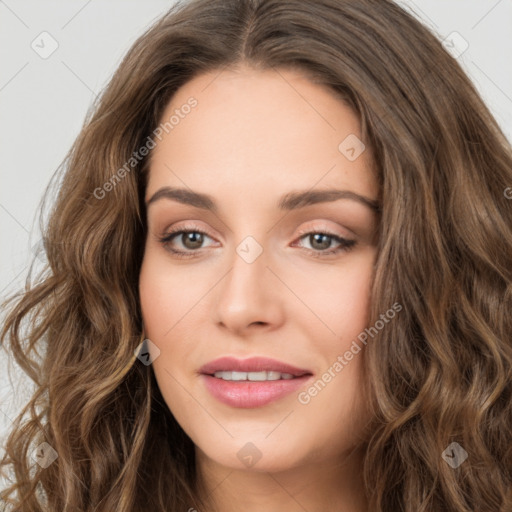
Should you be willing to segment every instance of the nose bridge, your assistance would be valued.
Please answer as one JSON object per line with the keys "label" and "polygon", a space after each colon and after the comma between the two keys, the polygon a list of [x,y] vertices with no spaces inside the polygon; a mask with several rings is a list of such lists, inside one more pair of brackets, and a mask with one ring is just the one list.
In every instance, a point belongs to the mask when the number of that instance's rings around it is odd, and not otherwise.
{"label": "nose bridge", "polygon": [[272,323],[276,321],[279,313],[279,305],[275,303],[275,288],[270,281],[274,277],[267,267],[269,263],[269,252],[252,236],[246,236],[235,248],[235,252],[231,261],[231,269],[220,289],[220,294],[217,298],[217,308],[218,321],[231,329],[242,329],[252,323]]}
{"label": "nose bridge", "polygon": [[[239,296],[244,301],[255,301],[260,296],[265,294],[265,288],[268,288],[267,280],[269,272],[267,268],[268,260],[268,256],[267,252],[259,242],[252,236],[246,236],[235,248],[235,253],[232,258],[231,263],[231,270],[227,279],[227,284],[225,292],[231,295]],[[249,293],[251,297],[246,297]]]}

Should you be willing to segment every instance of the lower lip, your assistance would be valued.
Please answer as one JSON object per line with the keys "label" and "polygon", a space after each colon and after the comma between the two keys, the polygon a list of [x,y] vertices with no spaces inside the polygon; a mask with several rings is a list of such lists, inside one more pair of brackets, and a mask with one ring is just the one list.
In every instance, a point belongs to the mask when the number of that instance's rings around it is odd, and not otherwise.
{"label": "lower lip", "polygon": [[228,381],[208,375],[202,374],[205,385],[209,392],[219,401],[230,406],[240,408],[251,408],[260,407],[277,400],[301,388],[312,376],[308,375],[285,380],[283,379],[271,381]]}

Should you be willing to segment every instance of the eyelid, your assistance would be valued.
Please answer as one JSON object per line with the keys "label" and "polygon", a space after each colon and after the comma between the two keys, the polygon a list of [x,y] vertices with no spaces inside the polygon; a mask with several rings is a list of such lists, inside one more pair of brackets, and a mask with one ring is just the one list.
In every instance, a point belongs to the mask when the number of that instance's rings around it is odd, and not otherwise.
{"label": "eyelid", "polygon": [[[342,238],[346,238],[348,236],[352,238],[358,238],[351,230],[349,235],[337,232],[335,230],[328,228],[325,224],[315,225],[313,220],[298,231],[295,239],[307,234],[311,234],[313,232],[319,232],[333,236]],[[189,221],[189,223],[183,224],[173,227],[168,230],[164,230],[162,237],[184,231],[196,231],[205,234],[213,239],[215,238],[208,229],[202,227]]]}
{"label": "eyelid", "polygon": [[[325,221],[316,221],[317,223],[316,225],[314,220],[310,222],[306,223],[305,227],[301,228],[298,232],[299,237],[306,234],[310,234],[312,232],[319,232],[333,236],[344,238],[357,238],[357,235],[350,230],[344,229],[349,232],[347,233],[340,232],[335,229],[330,228],[325,224]],[[320,223],[324,222],[323,224]]]}

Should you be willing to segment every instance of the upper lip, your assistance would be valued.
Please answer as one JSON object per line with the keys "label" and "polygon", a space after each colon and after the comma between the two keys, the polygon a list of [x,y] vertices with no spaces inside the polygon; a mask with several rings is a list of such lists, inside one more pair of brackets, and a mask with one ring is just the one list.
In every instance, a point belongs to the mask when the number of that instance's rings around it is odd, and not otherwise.
{"label": "upper lip", "polygon": [[221,371],[257,372],[264,371],[274,371],[282,373],[287,373],[297,377],[305,375],[310,375],[313,373],[306,369],[302,369],[274,359],[263,357],[253,357],[245,359],[239,359],[232,357],[221,357],[210,362],[204,365],[200,368],[199,373],[203,374],[212,375],[216,372]]}

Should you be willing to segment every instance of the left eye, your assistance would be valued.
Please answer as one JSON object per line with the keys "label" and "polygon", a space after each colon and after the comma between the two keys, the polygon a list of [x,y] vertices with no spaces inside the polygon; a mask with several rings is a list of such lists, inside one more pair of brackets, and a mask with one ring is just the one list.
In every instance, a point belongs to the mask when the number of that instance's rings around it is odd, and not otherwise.
{"label": "left eye", "polygon": [[[208,234],[201,230],[193,228],[188,230],[184,229],[170,232],[159,239],[160,243],[169,251],[178,257],[193,257],[195,252],[203,248],[204,237],[211,238]],[[323,256],[349,250],[356,245],[356,241],[343,238],[333,234],[319,231],[315,232],[302,233],[298,240],[307,238],[313,248],[303,248],[308,252],[314,256]],[[176,238],[181,241],[182,245],[186,250],[173,248],[171,243]],[[338,247],[330,249],[333,240],[337,243]]]}
{"label": "left eye", "polygon": [[[309,232],[301,236],[299,240],[306,238],[314,249],[306,249],[308,250],[312,250],[320,255],[325,254],[333,254],[343,250],[347,250],[354,246],[356,242],[353,240],[346,239],[338,236],[338,235],[322,232]],[[333,240],[339,245],[337,248],[329,249]]]}

